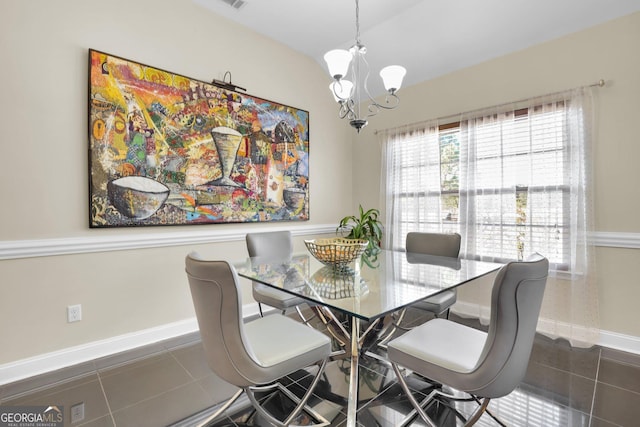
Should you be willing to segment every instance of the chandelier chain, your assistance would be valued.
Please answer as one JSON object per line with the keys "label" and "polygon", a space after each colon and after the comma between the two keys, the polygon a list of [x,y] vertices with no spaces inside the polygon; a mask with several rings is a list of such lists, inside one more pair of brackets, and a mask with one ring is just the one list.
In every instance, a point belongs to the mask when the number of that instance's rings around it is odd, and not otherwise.
{"label": "chandelier chain", "polygon": [[360,1],[356,0],[356,45],[359,47],[361,45],[360,36],[360,32],[359,13],[359,2]]}

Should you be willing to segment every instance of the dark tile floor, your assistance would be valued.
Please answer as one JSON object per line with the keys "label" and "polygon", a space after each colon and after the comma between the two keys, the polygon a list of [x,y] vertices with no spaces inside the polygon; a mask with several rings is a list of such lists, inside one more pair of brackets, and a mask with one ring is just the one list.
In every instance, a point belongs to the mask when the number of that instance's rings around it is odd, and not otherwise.
{"label": "dark tile floor", "polygon": [[[204,352],[197,333],[125,353],[112,356],[0,387],[0,405],[63,405],[65,425],[98,427],[191,426],[211,412],[214,405],[225,400],[236,390],[218,378],[207,368]],[[640,356],[600,348],[582,349],[571,348],[566,342],[538,336],[535,342],[526,378],[514,392],[505,397],[493,400],[488,408],[508,426],[583,426],[600,427],[640,425]],[[375,426],[396,427],[411,409],[395,380],[393,370],[385,363],[374,357],[363,357],[360,375],[360,405],[358,413],[359,424],[366,427]],[[349,360],[331,361],[309,405],[317,413],[329,421],[331,426],[345,426]],[[267,424],[260,420],[245,399],[240,399],[214,426],[261,426]],[[433,408],[431,413],[441,427],[461,425],[450,408],[442,405]],[[298,396],[312,378],[304,370],[286,378],[282,383]],[[290,401],[280,393],[266,398],[265,403],[274,414]],[[424,392],[429,385],[420,378],[413,376],[409,384],[416,392]],[[461,414],[468,414],[476,407],[474,402],[455,406]],[[500,426],[486,413],[476,426]],[[76,411],[83,404],[84,412],[82,420],[72,420],[72,407]],[[480,328],[474,321],[451,316],[456,320]],[[303,420],[312,416],[308,413],[299,416],[301,424],[314,422]],[[384,355],[384,351],[375,346],[377,353]],[[423,426],[422,422],[416,421],[410,425]]]}

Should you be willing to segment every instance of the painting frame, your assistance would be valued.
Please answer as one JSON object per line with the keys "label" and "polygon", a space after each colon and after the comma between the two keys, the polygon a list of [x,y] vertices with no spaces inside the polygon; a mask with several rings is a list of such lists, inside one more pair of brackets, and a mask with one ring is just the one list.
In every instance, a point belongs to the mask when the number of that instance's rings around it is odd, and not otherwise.
{"label": "painting frame", "polygon": [[89,49],[88,137],[89,141],[89,227],[95,228],[293,221],[309,221],[309,112],[304,110],[216,85],[93,49]]}

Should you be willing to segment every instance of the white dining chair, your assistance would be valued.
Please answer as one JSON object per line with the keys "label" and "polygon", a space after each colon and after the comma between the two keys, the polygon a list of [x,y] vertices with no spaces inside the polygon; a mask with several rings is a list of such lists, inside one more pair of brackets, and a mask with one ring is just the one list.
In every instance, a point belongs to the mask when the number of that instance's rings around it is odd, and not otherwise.
{"label": "white dining chair", "polygon": [[[406,249],[407,253],[411,253],[443,257],[458,258],[461,244],[461,235],[457,233],[438,233],[416,232],[408,232],[406,238]],[[412,307],[423,311],[432,312],[436,317],[446,312],[446,318],[449,317],[450,308],[457,300],[457,292],[454,290],[448,290],[420,301],[412,305]]]}
{"label": "white dining chair", "polygon": [[[310,304],[302,298],[254,281],[252,285],[252,296],[258,302],[260,315],[263,316],[262,304],[268,305],[278,309],[285,315],[287,309],[294,307],[302,322],[312,327],[311,320],[317,317],[336,340],[340,348],[331,354],[335,356],[346,353],[344,349],[348,342],[347,338],[348,334],[342,324],[328,308]],[[265,257],[269,258],[290,257],[293,251],[292,235],[290,231],[246,233],[246,243],[249,257]],[[307,318],[303,313],[300,307],[304,303],[311,307],[311,314]]]}
{"label": "white dining chair", "polygon": [[[271,257],[290,257],[293,251],[293,245],[291,231],[275,231],[269,232],[247,233],[245,238],[248,253],[250,257],[268,256]],[[306,323],[308,323],[299,306],[306,301],[301,298],[257,282],[252,282],[252,294],[254,299],[258,304],[260,316],[264,316],[262,305],[263,304],[273,307],[279,310],[284,314],[288,308],[295,308],[299,316]]]}
{"label": "white dining chair", "polygon": [[[494,281],[492,292],[489,331],[485,332],[442,318],[433,319],[390,341],[387,346],[388,356],[402,389],[415,410],[428,426],[435,427],[435,424],[427,414],[428,406],[436,400],[446,404],[450,401],[465,400],[476,401],[479,406],[466,421],[465,426],[473,425],[486,410],[490,399],[504,396],[512,392],[524,378],[530,356],[548,274],[549,261],[539,254],[535,254],[524,262],[510,262],[500,269]],[[415,398],[406,380],[412,373],[416,373],[433,382],[434,387],[428,396],[420,402]],[[445,391],[445,386],[468,394],[469,398],[461,398]],[[409,416],[401,425],[412,420]]]}
{"label": "white dining chair", "polygon": [[[458,258],[461,244],[461,236],[457,233],[408,232],[406,237],[405,244],[408,263],[419,263],[424,262],[424,258],[434,257],[439,258],[445,257],[450,258]],[[392,339],[398,329],[406,331],[412,329],[404,321],[408,308],[424,311],[431,313],[436,317],[446,312],[445,318],[449,318],[450,307],[457,301],[457,290],[446,290],[431,297],[419,301],[391,315],[391,321],[380,334],[378,345],[384,348],[389,340]]]}
{"label": "white dining chair", "polygon": [[[258,413],[274,425],[279,427],[290,426],[303,409],[322,375],[331,351],[331,341],[328,336],[301,323],[280,314],[274,314],[258,318],[245,324],[242,315],[242,304],[237,275],[234,267],[225,261],[205,260],[195,253],[190,253],[185,261],[187,275],[202,341],[209,368],[222,379],[241,389],[201,424],[206,425],[216,419],[234,403],[244,391]],[[262,406],[254,393],[285,388],[279,386],[279,380],[287,375],[314,365],[318,364],[317,373],[295,407],[284,420],[277,419]]]}

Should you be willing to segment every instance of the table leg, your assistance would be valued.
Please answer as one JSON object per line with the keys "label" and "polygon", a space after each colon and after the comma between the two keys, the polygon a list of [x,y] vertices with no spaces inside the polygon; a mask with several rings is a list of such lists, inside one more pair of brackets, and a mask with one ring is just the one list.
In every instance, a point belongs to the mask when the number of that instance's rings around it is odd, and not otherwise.
{"label": "table leg", "polygon": [[350,341],[350,335],[341,323],[328,307],[312,306],[312,309],[327,328],[328,332],[336,339],[341,347],[346,348]]}
{"label": "table leg", "polygon": [[359,359],[360,347],[359,343],[360,329],[360,319],[352,315],[351,320],[352,325],[351,330],[351,352],[350,377],[347,416],[347,427],[356,427],[356,414],[358,403],[359,373]]}

